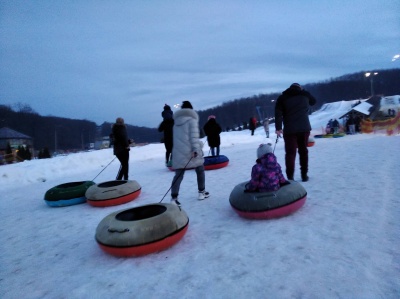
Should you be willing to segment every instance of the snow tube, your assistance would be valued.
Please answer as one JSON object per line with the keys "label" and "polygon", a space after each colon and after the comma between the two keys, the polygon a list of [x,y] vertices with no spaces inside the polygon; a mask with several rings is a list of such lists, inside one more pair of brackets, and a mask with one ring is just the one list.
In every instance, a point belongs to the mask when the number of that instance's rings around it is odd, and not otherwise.
{"label": "snow tube", "polygon": [[[212,170],[221,168],[225,167],[229,164],[229,160],[226,156],[222,155],[218,155],[220,156],[205,156],[204,159],[204,169],[207,170]],[[172,167],[172,162],[168,164],[167,165],[168,169],[172,171],[176,170]],[[186,168],[186,170],[195,169],[193,168]]]}
{"label": "snow tube", "polygon": [[229,160],[226,156],[222,155],[218,155],[220,156],[208,156],[204,157],[204,166],[205,170],[212,170],[221,168],[225,167],[229,164]]}
{"label": "snow tube", "polygon": [[85,193],[87,189],[91,186],[95,184],[93,181],[81,181],[77,182],[72,182],[58,185],[48,190],[45,194],[44,199],[47,205],[54,207],[58,207],[74,205],[84,203],[86,202],[86,198]]}
{"label": "snow tube", "polygon": [[315,138],[338,138],[343,137],[346,135],[343,133],[339,133],[335,134],[324,134],[314,135]]}
{"label": "snow tube", "polygon": [[107,216],[100,222],[96,230],[95,239],[102,250],[111,255],[123,257],[140,256],[164,250],[170,247],[179,241],[185,234],[188,228],[189,223],[189,219],[186,213],[179,207],[173,204],[151,204],[115,212]]}
{"label": "snow tube", "polygon": [[102,207],[118,205],[126,203],[134,200],[140,195],[141,191],[141,187],[136,181],[132,180],[115,180],[101,183],[97,185],[94,185],[87,189],[86,194],[87,202],[91,205],[97,207]]}
{"label": "snow tube", "polygon": [[266,219],[277,218],[289,215],[302,207],[306,201],[307,193],[303,186],[299,183],[295,181],[290,181],[290,184],[282,187],[278,191],[272,192],[260,192],[244,193],[245,186],[249,181],[245,181],[235,186],[230,195],[229,201],[233,209],[242,217],[252,219]]}
{"label": "snow tube", "polygon": [[315,140],[311,135],[308,140],[308,142],[307,147],[311,147],[315,145]]}

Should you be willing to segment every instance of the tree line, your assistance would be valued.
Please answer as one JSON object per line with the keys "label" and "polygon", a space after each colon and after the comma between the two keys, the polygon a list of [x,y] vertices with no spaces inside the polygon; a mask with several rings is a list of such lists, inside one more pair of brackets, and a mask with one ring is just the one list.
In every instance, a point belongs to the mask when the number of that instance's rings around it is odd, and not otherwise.
{"label": "tree line", "polygon": [[[207,121],[208,116],[212,114],[216,116],[219,123],[225,131],[241,127],[247,126],[251,116],[255,116],[260,122],[265,118],[273,118],[274,114],[275,102],[283,90],[275,93],[255,95],[226,102],[216,107],[202,111],[199,111],[200,123],[203,124]],[[302,85],[303,87],[311,93],[317,100],[317,104],[312,107],[313,111],[319,110],[323,104],[338,101],[344,101],[369,98],[371,95],[371,78],[366,77],[364,72],[357,72],[359,73],[350,74],[320,82]],[[391,69],[389,70],[375,70],[379,74],[373,77],[373,89],[375,95],[387,96],[400,94],[400,69]]]}
{"label": "tree line", "polygon": [[[37,113],[28,105],[18,104],[14,109],[9,106],[0,105],[0,127],[7,127],[32,137],[34,141],[34,149],[39,150],[48,149],[52,152],[57,151],[71,151],[87,149],[89,144],[94,142],[111,133],[111,123],[105,122],[98,127],[94,121],[71,119],[52,116],[42,116]],[[218,106],[205,110],[198,111],[201,127],[206,123],[209,115],[215,115],[224,131],[246,129],[250,118],[254,116],[260,121],[274,115],[275,101],[282,91],[274,93],[254,95],[250,97],[240,98],[225,102]],[[364,99],[371,96],[371,79],[365,77],[365,72],[359,72],[320,82],[303,85],[305,89],[312,93],[317,99],[317,105],[312,108],[317,111],[323,104],[336,101],[345,100]],[[389,70],[375,70],[379,74],[373,78],[373,88],[376,95],[395,95],[400,94],[400,69],[391,69]],[[127,124],[128,135],[137,143],[149,143],[160,142],[161,135],[156,128],[143,127]]]}

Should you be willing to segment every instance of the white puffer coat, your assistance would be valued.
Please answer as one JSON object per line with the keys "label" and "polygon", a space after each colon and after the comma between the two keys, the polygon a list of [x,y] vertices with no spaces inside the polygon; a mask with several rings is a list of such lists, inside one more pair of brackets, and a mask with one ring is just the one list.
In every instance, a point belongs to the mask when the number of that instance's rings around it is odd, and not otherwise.
{"label": "white puffer coat", "polygon": [[[204,159],[202,150],[203,144],[200,140],[199,121],[199,115],[192,109],[184,108],[175,112],[173,116],[174,120],[173,135],[172,166],[175,169],[190,168],[194,168],[204,164]],[[192,158],[189,164],[186,166],[191,157],[193,152],[197,152],[197,157]]]}

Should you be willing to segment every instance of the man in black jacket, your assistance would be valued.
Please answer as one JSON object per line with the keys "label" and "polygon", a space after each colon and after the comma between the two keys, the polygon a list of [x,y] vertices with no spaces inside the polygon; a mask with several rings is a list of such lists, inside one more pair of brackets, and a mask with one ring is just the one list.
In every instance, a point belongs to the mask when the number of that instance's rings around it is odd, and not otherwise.
{"label": "man in black jacket", "polygon": [[163,112],[161,114],[163,118],[163,120],[159,126],[158,129],[159,132],[164,132],[164,134],[163,141],[165,146],[166,152],[165,156],[166,162],[166,166],[168,166],[171,161],[172,157],[173,139],[173,128],[174,124],[173,113],[169,105],[165,104]]}
{"label": "man in black jacket", "polygon": [[114,153],[120,162],[121,164],[120,168],[117,175],[116,180],[128,180],[129,168],[129,158],[130,144],[133,141],[128,138],[126,126],[122,117],[118,117],[115,124],[112,127],[112,133],[114,141]]}
{"label": "man in black jacket", "polygon": [[281,138],[282,132],[285,143],[285,156],[286,172],[288,180],[294,180],[294,175],[296,154],[296,150],[298,150],[300,163],[302,182],[308,181],[308,153],[307,144],[311,129],[311,125],[308,116],[310,111],[310,107],[316,103],[316,99],[311,94],[305,90],[297,83],[293,83],[290,87],[283,92],[277,99],[275,109],[275,122],[276,134]]}

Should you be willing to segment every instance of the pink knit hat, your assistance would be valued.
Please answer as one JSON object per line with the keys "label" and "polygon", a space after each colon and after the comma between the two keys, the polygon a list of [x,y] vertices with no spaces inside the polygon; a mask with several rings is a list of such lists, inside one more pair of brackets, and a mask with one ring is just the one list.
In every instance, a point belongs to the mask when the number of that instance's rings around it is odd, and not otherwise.
{"label": "pink knit hat", "polygon": [[213,119],[217,118],[216,117],[215,115],[210,115],[209,117],[208,115],[208,120]]}

